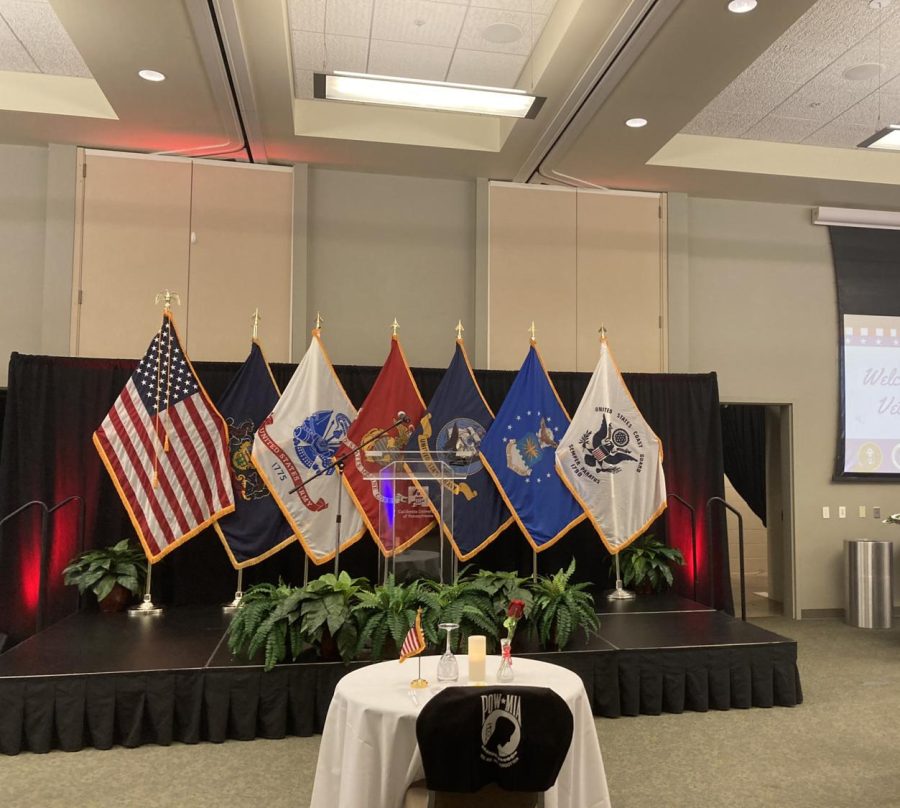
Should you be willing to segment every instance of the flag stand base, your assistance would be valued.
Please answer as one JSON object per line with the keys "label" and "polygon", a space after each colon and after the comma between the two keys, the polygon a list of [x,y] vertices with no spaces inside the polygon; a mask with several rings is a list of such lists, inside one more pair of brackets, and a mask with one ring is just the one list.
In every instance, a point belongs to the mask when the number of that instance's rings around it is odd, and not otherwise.
{"label": "flag stand base", "polygon": [[161,615],[164,611],[162,607],[157,607],[152,601],[150,593],[146,593],[143,597],[141,604],[129,608],[128,611],[129,616],[156,616]]}
{"label": "flag stand base", "polygon": [[243,595],[242,586],[242,580],[243,568],[238,569],[237,583],[234,598],[231,602],[222,606],[222,611],[225,613],[230,613],[236,610],[240,606]]}
{"label": "flag stand base", "polygon": [[427,680],[421,678],[417,678],[410,682],[410,687],[414,689],[422,689],[426,688],[430,685]]}
{"label": "flag stand base", "polygon": [[621,581],[617,581],[617,588],[607,595],[607,599],[611,601],[618,600],[632,600],[636,597],[635,593],[621,587]]}

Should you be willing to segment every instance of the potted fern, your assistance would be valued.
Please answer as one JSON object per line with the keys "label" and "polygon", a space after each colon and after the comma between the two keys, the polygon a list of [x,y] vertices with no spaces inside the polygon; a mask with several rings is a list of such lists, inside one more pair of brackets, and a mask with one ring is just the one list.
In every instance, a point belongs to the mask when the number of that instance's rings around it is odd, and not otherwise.
{"label": "potted fern", "polygon": [[129,539],[124,539],[114,545],[84,552],[75,557],[63,571],[65,585],[77,585],[80,595],[89,589],[96,595],[100,611],[106,613],[123,611],[133,597],[144,590],[148,569],[148,564],[143,550]]}
{"label": "potted fern", "polygon": [[464,568],[453,581],[447,585],[425,579],[420,585],[420,599],[427,609],[423,609],[423,629],[429,642],[438,644],[438,623],[457,623],[460,629],[455,634],[454,641],[455,651],[465,647],[469,636],[476,634],[484,634],[490,644],[496,646],[499,639],[499,630],[501,619],[495,616],[490,584],[484,577],[469,576]]}
{"label": "potted fern", "polygon": [[434,635],[431,626],[436,624],[422,599],[422,584],[417,580],[406,583],[397,583],[392,573],[383,584],[376,586],[370,591],[359,591],[353,611],[359,630],[356,651],[356,657],[367,647],[371,659],[376,661],[387,657],[395,657],[415,619],[418,608],[423,608],[423,630],[429,640],[429,633]]}
{"label": "potted fern", "polygon": [[[666,545],[651,534],[647,534],[638,539],[619,553],[622,582],[625,588],[633,587],[637,592],[645,594],[664,591],[673,585],[674,579],[672,568],[676,564],[681,565],[685,563],[681,551]],[[615,574],[613,569],[611,575]]]}
{"label": "potted fern", "polygon": [[301,598],[301,631],[305,640],[318,646],[323,659],[335,660],[339,657],[345,662],[351,661],[355,655],[359,631],[352,612],[360,594],[369,585],[366,578],[352,578],[343,570],[338,576],[328,573],[310,582],[304,589]]}
{"label": "potted fern", "polygon": [[263,650],[264,669],[269,672],[276,664],[285,660],[289,651],[294,661],[308,646],[301,628],[301,606],[304,590],[279,581],[278,585],[263,583],[252,586],[245,592],[228,628],[228,644],[232,652],[251,659]]}
{"label": "potted fern", "polygon": [[541,643],[544,648],[564,650],[578,629],[582,629],[587,636],[599,630],[600,622],[594,607],[593,597],[586,591],[590,584],[586,583],[570,583],[575,570],[574,558],[566,570],[561,569],[552,576],[541,576],[533,586],[534,596],[531,613],[532,624],[536,629]]}

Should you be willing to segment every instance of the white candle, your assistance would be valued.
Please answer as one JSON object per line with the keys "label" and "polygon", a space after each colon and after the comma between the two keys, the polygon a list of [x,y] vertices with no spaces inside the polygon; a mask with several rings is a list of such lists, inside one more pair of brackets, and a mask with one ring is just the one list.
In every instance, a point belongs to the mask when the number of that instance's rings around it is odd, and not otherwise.
{"label": "white candle", "polygon": [[486,637],[483,635],[473,635],[468,638],[468,652],[469,680],[470,684],[484,684],[485,680],[486,654]]}

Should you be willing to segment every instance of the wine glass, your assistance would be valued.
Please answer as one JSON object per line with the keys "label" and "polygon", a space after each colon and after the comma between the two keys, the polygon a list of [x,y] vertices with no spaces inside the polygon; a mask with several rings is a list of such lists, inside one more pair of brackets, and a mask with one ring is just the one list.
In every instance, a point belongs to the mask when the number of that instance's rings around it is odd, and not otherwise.
{"label": "wine glass", "polygon": [[439,623],[438,628],[446,632],[446,648],[439,661],[437,669],[437,677],[438,681],[445,682],[457,681],[459,676],[458,664],[455,656],[451,650],[451,635],[453,631],[459,628],[459,624],[455,623]]}

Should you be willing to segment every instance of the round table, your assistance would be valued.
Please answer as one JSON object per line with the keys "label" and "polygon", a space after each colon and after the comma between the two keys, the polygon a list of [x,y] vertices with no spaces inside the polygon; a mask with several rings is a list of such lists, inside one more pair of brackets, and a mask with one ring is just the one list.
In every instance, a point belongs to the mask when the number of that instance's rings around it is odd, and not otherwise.
{"label": "round table", "polygon": [[[431,688],[413,691],[408,685],[418,672],[415,658],[401,664],[395,660],[356,669],[340,680],[333,695],[322,736],[310,808],[400,808],[409,785],[425,776],[416,740],[415,725],[420,708],[438,691],[436,674],[438,656],[427,656],[422,659],[422,674],[431,684]],[[580,677],[565,668],[536,660],[514,658],[515,685],[550,687],[566,701],[574,716],[574,736],[555,787],[546,793],[546,808],[605,808],[611,805],[592,711]],[[501,659],[497,656],[487,656],[488,684],[496,684],[495,674]],[[461,654],[458,658],[460,672],[459,685],[468,685],[468,658]]]}

